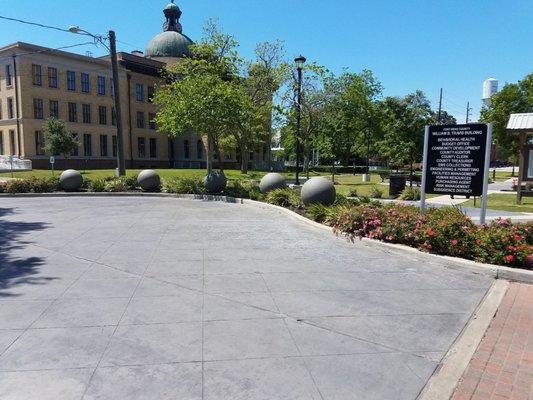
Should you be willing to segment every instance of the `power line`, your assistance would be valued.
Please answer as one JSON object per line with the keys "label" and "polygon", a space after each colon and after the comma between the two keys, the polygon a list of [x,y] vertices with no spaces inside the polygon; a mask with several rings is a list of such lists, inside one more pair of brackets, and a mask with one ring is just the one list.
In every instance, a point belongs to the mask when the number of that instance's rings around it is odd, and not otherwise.
{"label": "power line", "polygon": [[15,56],[17,57],[29,55],[56,51],[68,49],[76,47],[84,46],[89,45],[95,45],[95,43],[93,42],[87,42],[83,43],[64,46],[56,48],[45,49],[41,50],[23,53],[16,53],[13,55],[6,56],[0,57],[0,60],[7,59],[12,59],[14,55]]}
{"label": "power line", "polygon": [[72,33],[67,29],[65,29],[48,25],[46,25],[34,22],[27,21],[15,18],[12,18],[0,15],[0,19],[2,19],[29,25],[36,26],[48,29],[51,29],[63,32],[70,33]]}

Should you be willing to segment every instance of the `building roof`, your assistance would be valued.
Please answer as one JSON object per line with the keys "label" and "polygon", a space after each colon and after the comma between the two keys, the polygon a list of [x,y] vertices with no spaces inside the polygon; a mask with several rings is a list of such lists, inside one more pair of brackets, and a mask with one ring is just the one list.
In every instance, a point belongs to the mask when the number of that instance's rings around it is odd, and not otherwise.
{"label": "building roof", "polygon": [[520,113],[518,114],[511,114],[507,127],[508,131],[517,133],[518,132],[529,132],[533,133],[533,113]]}
{"label": "building roof", "polygon": [[180,58],[190,55],[189,46],[194,43],[191,39],[182,33],[182,26],[179,21],[182,13],[178,6],[173,1],[167,5],[163,11],[166,20],[163,26],[163,32],[155,36],[150,42],[147,47],[146,52],[146,57],[159,57]]}

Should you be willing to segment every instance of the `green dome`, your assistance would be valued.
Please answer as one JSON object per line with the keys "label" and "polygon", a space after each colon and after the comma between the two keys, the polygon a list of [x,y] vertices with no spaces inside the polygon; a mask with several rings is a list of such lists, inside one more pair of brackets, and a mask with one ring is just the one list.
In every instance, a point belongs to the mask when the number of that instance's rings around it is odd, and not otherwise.
{"label": "green dome", "polygon": [[149,44],[146,51],[146,57],[182,57],[190,55],[189,46],[194,43],[190,38],[183,34],[176,31],[165,31],[155,36]]}

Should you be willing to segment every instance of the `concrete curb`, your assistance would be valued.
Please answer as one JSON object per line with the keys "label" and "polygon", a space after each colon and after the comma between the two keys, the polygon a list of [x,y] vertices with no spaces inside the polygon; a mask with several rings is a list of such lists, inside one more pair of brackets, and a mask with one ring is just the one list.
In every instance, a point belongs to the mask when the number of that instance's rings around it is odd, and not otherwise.
{"label": "concrete curb", "polygon": [[464,329],[444,358],[437,370],[429,380],[417,399],[420,400],[449,400],[452,396],[458,384],[496,313],[501,302],[509,287],[509,282],[502,280],[496,280],[491,287]]}
{"label": "concrete curb", "polygon": [[[289,209],[271,204],[248,199],[235,198],[230,196],[210,195],[197,195],[181,194],[159,193],[149,193],[139,192],[113,193],[103,192],[99,193],[89,192],[76,192],[70,193],[58,192],[56,193],[46,193],[0,194],[0,198],[33,198],[74,197],[134,197],[171,198],[245,204],[264,209],[268,209],[275,210],[288,216],[295,220],[302,222],[314,228],[333,233],[333,229],[326,225],[311,220]],[[533,284],[533,271],[524,270],[489,264],[485,264],[469,260],[453,257],[433,254],[422,252],[417,249],[404,245],[384,242],[366,238],[360,239],[370,246],[381,247],[386,247],[400,251],[415,253],[443,263],[450,268],[460,270],[467,269],[472,272],[489,275],[497,279],[502,279],[524,283]]]}

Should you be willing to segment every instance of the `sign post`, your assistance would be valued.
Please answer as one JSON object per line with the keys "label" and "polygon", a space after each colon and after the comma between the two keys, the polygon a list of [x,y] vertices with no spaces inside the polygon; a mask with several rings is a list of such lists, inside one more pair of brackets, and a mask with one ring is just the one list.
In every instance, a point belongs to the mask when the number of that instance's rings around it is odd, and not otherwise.
{"label": "sign post", "polygon": [[480,222],[484,225],[486,217],[487,198],[491,148],[492,140],[492,126],[485,124],[466,124],[464,125],[436,125],[426,127],[424,146],[424,156],[421,201],[421,213],[426,210],[426,193],[446,195],[483,196],[480,218]]}
{"label": "sign post", "polygon": [[50,156],[50,161],[52,172],[52,176],[54,176],[54,170],[55,158],[54,156]]}
{"label": "sign post", "polygon": [[15,177],[14,176],[13,171],[13,155],[9,155],[8,157],[9,157],[10,166],[11,174],[11,178]]}

